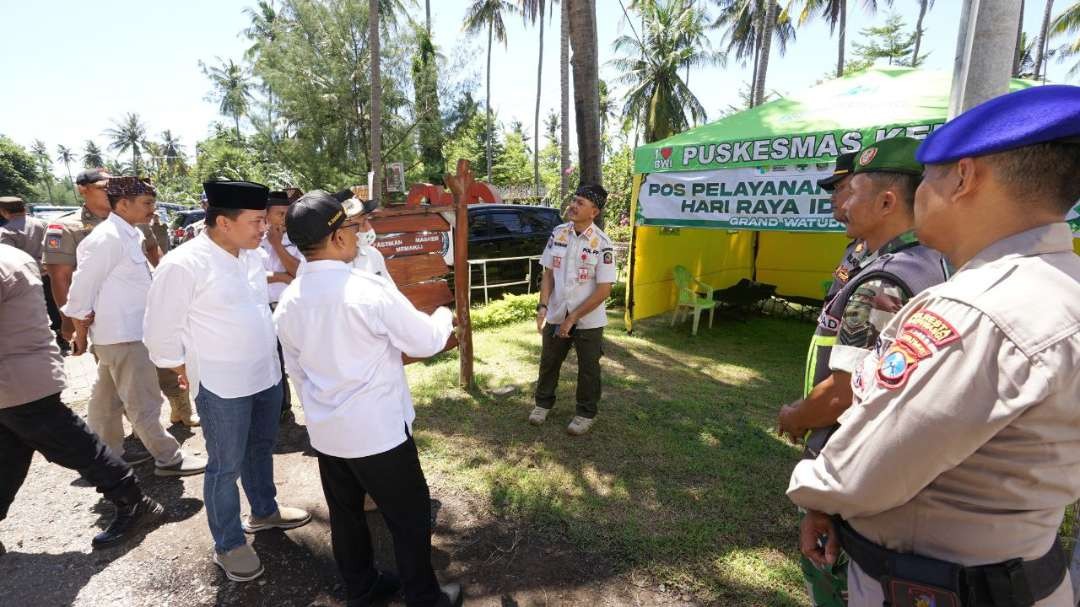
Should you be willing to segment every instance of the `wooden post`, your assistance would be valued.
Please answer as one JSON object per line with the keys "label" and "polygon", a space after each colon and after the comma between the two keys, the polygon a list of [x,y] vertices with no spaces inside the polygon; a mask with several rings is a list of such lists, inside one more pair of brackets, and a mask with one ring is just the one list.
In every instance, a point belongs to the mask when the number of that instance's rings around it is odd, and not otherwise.
{"label": "wooden post", "polygon": [[456,175],[446,175],[444,181],[453,193],[455,202],[454,255],[455,310],[457,321],[458,345],[460,360],[459,384],[466,389],[474,387],[473,353],[469,301],[470,268],[467,262],[468,256],[468,213],[467,194],[474,181],[468,160],[458,159]]}

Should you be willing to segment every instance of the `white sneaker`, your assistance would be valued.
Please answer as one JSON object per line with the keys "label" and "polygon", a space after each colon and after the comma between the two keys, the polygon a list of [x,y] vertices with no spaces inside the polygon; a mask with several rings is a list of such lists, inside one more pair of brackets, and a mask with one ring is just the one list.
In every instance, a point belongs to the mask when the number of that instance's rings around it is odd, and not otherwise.
{"label": "white sneaker", "polygon": [[224,554],[215,552],[212,561],[223,569],[228,579],[238,582],[245,582],[253,580],[262,575],[264,569],[257,555],[252,547],[246,543]]}
{"label": "white sneaker", "polygon": [[586,418],[579,416],[575,416],[567,427],[567,433],[576,436],[580,436],[588,433],[594,423],[594,419]]}
{"label": "white sneaker", "polygon": [[550,410],[537,406],[532,411],[528,419],[530,424],[538,426],[543,424]]}

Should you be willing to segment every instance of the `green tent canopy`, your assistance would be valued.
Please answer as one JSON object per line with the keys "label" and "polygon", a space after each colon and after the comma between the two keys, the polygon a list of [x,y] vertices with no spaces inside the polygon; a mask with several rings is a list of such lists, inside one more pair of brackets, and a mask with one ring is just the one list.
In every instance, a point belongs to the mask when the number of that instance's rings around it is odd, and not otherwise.
{"label": "green tent canopy", "polygon": [[[951,81],[950,72],[907,68],[875,68],[823,83],[791,96],[744,111],[657,142],[638,147],[635,152],[635,170],[639,174],[708,170],[743,167],[798,165],[832,162],[839,153],[857,151],[867,144],[887,137],[902,136],[924,137],[947,119]],[[1016,90],[1037,85],[1033,81],[1011,80],[1010,89]]]}

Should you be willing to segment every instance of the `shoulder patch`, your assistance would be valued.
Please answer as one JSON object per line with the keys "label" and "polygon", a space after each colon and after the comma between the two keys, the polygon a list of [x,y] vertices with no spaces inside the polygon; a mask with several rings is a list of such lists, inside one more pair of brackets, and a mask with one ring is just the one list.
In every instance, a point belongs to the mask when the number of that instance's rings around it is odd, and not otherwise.
{"label": "shoulder patch", "polygon": [[610,250],[603,252],[603,259],[602,264],[609,265],[613,264],[613,254]]}
{"label": "shoulder patch", "polygon": [[903,386],[918,363],[918,359],[913,356],[906,348],[894,344],[879,361],[877,372],[877,378],[878,384],[887,389],[894,390]]}
{"label": "shoulder patch", "polygon": [[45,246],[47,250],[52,251],[59,251],[60,249],[61,236],[57,233],[49,232],[46,236],[45,242]]}
{"label": "shoulder patch", "polygon": [[907,318],[895,340],[879,361],[877,372],[878,385],[891,390],[898,389],[904,385],[921,360],[930,358],[937,350],[960,339],[960,335],[952,325],[938,314],[927,310],[920,310]]}
{"label": "shoulder patch", "polygon": [[938,348],[953,342],[960,338],[959,334],[951,324],[936,313],[925,310],[920,310],[909,317],[902,326],[903,332],[915,331],[927,338]]}

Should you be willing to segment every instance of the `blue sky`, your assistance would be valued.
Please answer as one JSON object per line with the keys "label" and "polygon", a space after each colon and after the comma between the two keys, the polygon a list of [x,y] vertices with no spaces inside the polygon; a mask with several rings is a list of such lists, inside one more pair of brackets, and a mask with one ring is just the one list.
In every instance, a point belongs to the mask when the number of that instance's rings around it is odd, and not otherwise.
{"label": "blue sky", "polygon": [[[104,131],[128,112],[138,113],[156,138],[164,128],[178,134],[190,155],[213,120],[222,120],[214,103],[205,100],[210,86],[198,67],[200,59],[211,64],[216,57],[240,59],[248,42],[238,34],[248,24],[242,8],[254,5],[254,0],[104,0],[96,4],[72,0],[0,0],[0,20],[5,26],[5,50],[0,56],[0,73],[4,74],[4,91],[0,96],[0,132],[27,146],[35,139],[43,139],[53,154],[58,143],[80,150],[88,138],[105,147]],[[514,15],[507,20],[508,46],[497,45],[492,54],[492,104],[504,122],[520,119],[531,133],[536,84],[537,32]],[[767,85],[783,93],[798,91],[820,79],[835,67],[836,42],[824,24],[814,23],[801,28],[785,56],[773,58]],[[433,30],[436,43],[451,56],[456,48],[472,49],[472,66],[479,79],[478,98],[483,99],[484,39],[470,40],[461,29],[466,0],[432,0]],[[750,69],[732,62],[726,67],[691,71],[691,86],[713,120],[724,107],[736,103],[739,89],[750,79]],[[927,17],[924,41],[928,68],[951,69],[955,49],[961,0],[938,0]],[[628,31],[617,0],[597,0],[601,77],[611,80],[615,74],[604,63],[613,57],[612,41]],[[559,104],[558,12],[545,29],[542,117]],[[860,29],[884,21],[884,12],[871,17],[855,7],[862,2],[850,0],[848,52]],[[1044,3],[1028,1],[1024,17],[1026,31],[1038,29]],[[917,0],[895,0],[895,10],[913,24],[917,11]],[[1067,64],[1051,64],[1050,80],[1066,81]],[[417,0],[414,17],[423,19],[423,0]],[[720,47],[722,31],[710,33],[714,47]]]}

